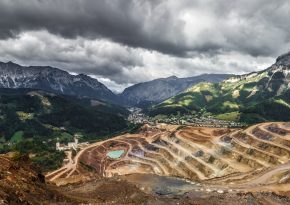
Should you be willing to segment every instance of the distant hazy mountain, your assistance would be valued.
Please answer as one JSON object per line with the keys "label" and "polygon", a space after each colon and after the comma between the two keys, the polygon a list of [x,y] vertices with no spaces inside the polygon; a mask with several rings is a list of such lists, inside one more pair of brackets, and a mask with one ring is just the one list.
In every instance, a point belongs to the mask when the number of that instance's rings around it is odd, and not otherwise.
{"label": "distant hazy mountain", "polygon": [[65,71],[56,68],[39,66],[32,66],[26,67],[10,62],[6,63],[0,62],[0,88],[26,88],[39,89],[60,94],[70,95],[82,97],[87,97],[100,99],[108,101],[116,101],[117,96],[104,85],[97,80],[90,77],[82,74],[74,76]]}
{"label": "distant hazy mountain", "polygon": [[259,72],[254,72],[249,74],[232,77],[220,83],[201,83],[186,90],[186,91],[171,98],[154,107],[151,111],[151,115],[166,114],[173,114],[178,112],[187,113],[198,113],[204,115],[213,115],[221,119],[238,120],[248,122],[253,122],[269,120],[276,120],[290,121],[290,53],[288,53],[279,57],[274,65],[267,69]]}
{"label": "distant hazy mountain", "polygon": [[185,78],[180,78],[173,76],[166,78],[162,78],[147,82],[137,84],[127,88],[124,91],[120,96],[127,105],[136,106],[146,106],[152,104],[161,102],[175,95],[196,84],[202,82],[219,82],[231,76],[230,75],[222,74],[205,74],[200,76]]}

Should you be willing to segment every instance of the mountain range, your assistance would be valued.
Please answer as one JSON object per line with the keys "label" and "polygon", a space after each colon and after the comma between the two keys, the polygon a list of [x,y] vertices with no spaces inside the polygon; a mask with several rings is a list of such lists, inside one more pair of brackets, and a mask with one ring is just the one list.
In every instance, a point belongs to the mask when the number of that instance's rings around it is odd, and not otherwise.
{"label": "mountain range", "polygon": [[192,86],[201,82],[219,82],[228,78],[233,75],[221,74],[204,74],[199,76],[184,78],[180,78],[173,76],[166,78],[155,79],[155,80],[137,84],[125,89],[121,95],[120,95],[126,105],[141,107],[147,107],[154,104],[159,103],[179,93]]}
{"label": "mountain range", "polygon": [[81,140],[86,141],[102,139],[116,133],[129,132],[139,127],[129,124],[126,119],[129,113],[125,106],[135,106],[144,107],[146,112],[153,117],[189,114],[201,117],[212,117],[225,120],[244,122],[249,124],[267,121],[290,121],[290,52],[277,58],[276,63],[264,70],[243,75],[206,74],[188,78],[178,78],[174,76],[155,80],[134,85],[126,89],[119,95],[115,94],[97,80],[83,74],[77,75],[72,75],[57,68],[32,66],[24,67],[11,62],[5,63],[0,63],[0,153],[16,150],[22,153],[35,153],[33,161],[40,165],[46,170],[53,169],[60,165],[64,156],[55,151],[55,142],[69,143],[76,133],[81,136]]}
{"label": "mountain range", "polygon": [[32,66],[26,67],[10,62],[6,63],[0,62],[0,88],[9,88],[14,89],[25,88],[42,90],[59,94],[81,97],[91,98],[108,101],[117,104],[121,104],[125,106],[140,106],[142,107],[161,102],[183,91],[189,87],[200,82],[219,82],[229,77],[231,75],[221,74],[208,74],[187,78],[178,78],[174,76],[167,78],[162,78],[147,82],[137,84],[125,89],[123,93],[116,95],[104,85],[95,79],[83,74],[76,75],[72,75],[65,71],[55,68],[47,66]]}
{"label": "mountain range", "polygon": [[290,52],[277,58],[276,63],[270,67],[262,71],[249,73],[250,74],[234,76],[219,83],[200,83],[189,88],[185,91],[155,106],[151,109],[150,114],[155,116],[161,114],[167,115],[181,113],[198,113],[199,115],[206,116],[212,115],[217,118],[229,120],[242,121],[250,123],[272,120],[277,121],[290,121]]}
{"label": "mountain range", "polygon": [[11,88],[15,89],[20,88],[26,88],[43,90],[59,94],[70,95],[79,97],[83,97],[94,98],[107,101],[114,102],[118,100],[116,95],[104,85],[97,80],[86,75],[82,74],[76,75],[72,75],[65,71],[55,68],[47,66],[32,66],[26,67],[10,62],[6,63],[0,62],[0,88]]}

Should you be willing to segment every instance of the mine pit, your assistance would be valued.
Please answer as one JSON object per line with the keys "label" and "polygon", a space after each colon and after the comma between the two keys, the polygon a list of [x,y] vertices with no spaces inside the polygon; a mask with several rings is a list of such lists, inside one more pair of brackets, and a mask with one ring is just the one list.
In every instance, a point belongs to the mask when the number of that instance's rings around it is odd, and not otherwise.
{"label": "mine pit", "polygon": [[[165,178],[168,177],[174,177],[189,182],[179,187],[186,187],[185,191],[192,190],[197,190],[197,184],[200,184],[199,192],[218,193],[240,192],[236,190],[259,190],[259,187],[264,190],[271,191],[278,190],[275,184],[280,185],[279,191],[290,182],[289,178],[290,166],[290,148],[288,143],[290,139],[289,123],[263,123],[243,129],[211,128],[193,127],[188,126],[177,129],[178,125],[165,130],[165,125],[160,129],[156,127],[152,128],[147,127],[151,132],[144,130],[137,134],[128,134],[115,137],[103,142],[99,142],[83,150],[76,161],[75,168],[70,168],[63,167],[47,177],[48,181],[55,181],[79,175],[91,175],[93,172],[96,176],[103,177],[123,176],[121,177],[133,181],[138,184],[146,177],[150,183],[139,185],[145,190],[152,190],[165,195],[178,192],[173,182]],[[164,184],[163,180],[172,183],[167,190],[157,187],[158,183]]]}

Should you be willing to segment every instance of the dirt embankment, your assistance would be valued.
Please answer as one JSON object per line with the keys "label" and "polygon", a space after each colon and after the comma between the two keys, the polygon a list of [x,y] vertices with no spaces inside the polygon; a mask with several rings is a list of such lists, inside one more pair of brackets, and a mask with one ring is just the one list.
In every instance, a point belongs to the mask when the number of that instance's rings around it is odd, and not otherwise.
{"label": "dirt embankment", "polygon": [[13,155],[13,156],[4,155],[0,155],[0,204],[18,205],[21,204],[43,204],[63,202],[65,201],[73,203],[75,201],[70,200],[55,190],[50,188],[50,186],[46,185],[44,176],[39,172],[38,172],[36,167],[32,166],[28,156]]}
{"label": "dirt embankment", "polygon": [[38,205],[47,204],[51,205],[53,204],[66,205],[89,204],[129,204],[136,205],[148,203],[151,204],[166,204],[167,199],[159,199],[152,195],[146,194],[139,189],[134,185],[123,180],[111,179],[92,180],[87,182],[63,187],[57,187],[51,184],[47,184],[44,177],[41,173],[37,172],[37,168],[31,165],[30,159],[26,156],[16,156],[0,155],[0,205]]}

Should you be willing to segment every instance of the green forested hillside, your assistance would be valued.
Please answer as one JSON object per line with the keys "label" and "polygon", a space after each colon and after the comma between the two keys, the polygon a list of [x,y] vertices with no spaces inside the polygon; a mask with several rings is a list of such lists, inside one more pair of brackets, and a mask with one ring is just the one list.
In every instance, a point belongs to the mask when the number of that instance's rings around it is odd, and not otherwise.
{"label": "green forested hillside", "polygon": [[165,114],[190,113],[197,113],[201,115],[211,115],[218,118],[245,122],[250,123],[272,120],[279,121],[290,121],[290,89],[289,91],[290,80],[289,67],[275,65],[268,69],[260,72],[245,75],[232,77],[220,83],[201,83],[188,89],[184,92],[167,100],[160,104],[153,107],[150,111],[151,115]]}
{"label": "green forested hillside", "polygon": [[61,142],[66,143],[73,140],[73,135],[76,134],[82,136],[81,141],[96,140],[128,128],[125,118],[128,114],[126,110],[120,107],[96,100],[86,99],[81,99],[65,96],[60,96],[41,91],[25,90],[20,90],[2,89],[0,92],[0,152],[6,152],[10,150],[16,150],[22,152],[36,153],[35,159],[40,163],[51,164],[55,166],[55,162],[60,163],[63,156],[64,155],[55,151],[55,144],[58,138]]}

